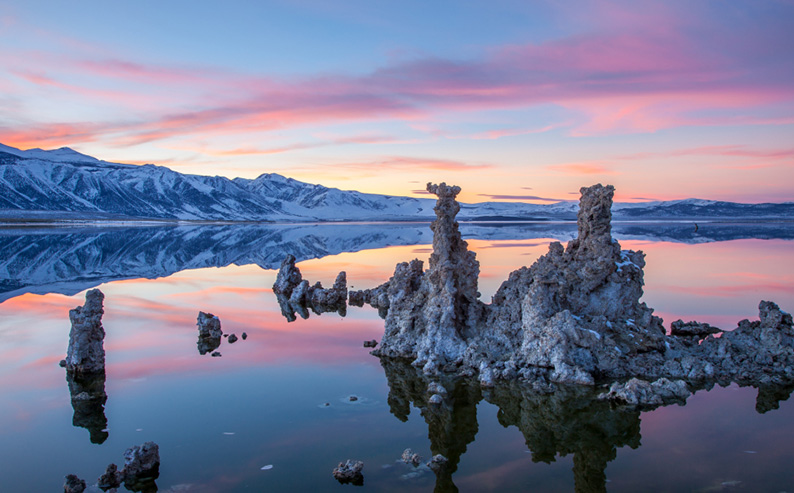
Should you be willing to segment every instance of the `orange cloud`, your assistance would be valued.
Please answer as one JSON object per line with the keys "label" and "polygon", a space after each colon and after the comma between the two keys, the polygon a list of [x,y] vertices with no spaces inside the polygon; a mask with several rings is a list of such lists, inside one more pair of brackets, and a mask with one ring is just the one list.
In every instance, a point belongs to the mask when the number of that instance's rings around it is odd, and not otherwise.
{"label": "orange cloud", "polygon": [[547,168],[556,171],[569,175],[614,175],[619,174],[618,172],[608,168],[605,162],[599,161],[594,161],[590,162],[581,162],[567,163],[552,165],[548,165]]}

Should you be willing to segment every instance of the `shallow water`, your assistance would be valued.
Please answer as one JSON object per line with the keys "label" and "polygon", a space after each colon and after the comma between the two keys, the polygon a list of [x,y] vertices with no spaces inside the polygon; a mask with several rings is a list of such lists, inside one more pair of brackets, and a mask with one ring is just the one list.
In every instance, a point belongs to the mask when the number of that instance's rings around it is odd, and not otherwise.
{"label": "shallow water", "polygon": [[[162,462],[157,485],[160,491],[324,491],[355,486],[337,484],[330,472],[337,463],[349,458],[365,461],[363,488],[375,491],[604,491],[793,491],[794,405],[789,399],[763,414],[756,412],[756,389],[732,387],[699,391],[682,406],[670,406],[643,413],[609,408],[579,388],[544,397],[513,385],[487,390],[463,383],[450,389],[449,405],[432,412],[426,405],[426,381],[409,366],[382,363],[361,346],[364,340],[381,338],[384,324],[373,309],[351,307],[344,319],[333,312],[290,323],[283,318],[271,290],[276,268],[286,252],[296,254],[304,278],[330,285],[339,270],[347,271],[349,284],[358,289],[373,287],[389,278],[397,261],[429,258],[431,236],[426,224],[346,225],[168,227],[120,229],[83,228],[0,231],[0,416],[0,474],[3,491],[60,491],[65,474],[73,473],[93,484],[109,463],[123,464],[123,450],[151,439],[159,444]],[[756,319],[759,300],[774,300],[786,311],[794,310],[794,251],[790,226],[701,225],[695,236],[688,224],[615,225],[621,246],[646,252],[645,301],[668,323],[681,317],[732,329],[741,318]],[[105,293],[106,405],[73,409],[64,370],[57,365],[68,345],[68,310],[83,303],[86,289],[97,286]],[[481,265],[480,292],[487,301],[510,272],[545,253],[551,240],[568,241],[577,230],[570,224],[466,225],[461,226]],[[247,340],[221,344],[218,358],[198,354],[195,320],[199,310],[219,315],[225,333],[248,334]],[[398,462],[403,449],[410,447],[425,458],[440,451],[457,462],[452,473],[439,475]]]}

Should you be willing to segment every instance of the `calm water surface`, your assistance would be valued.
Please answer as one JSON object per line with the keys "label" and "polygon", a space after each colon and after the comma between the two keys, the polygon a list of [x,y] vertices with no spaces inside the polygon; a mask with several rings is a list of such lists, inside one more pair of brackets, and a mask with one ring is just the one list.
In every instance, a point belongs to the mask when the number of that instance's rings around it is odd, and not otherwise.
{"label": "calm water surface", "polygon": [[[388,279],[398,261],[429,258],[431,236],[426,224],[411,225],[283,226],[261,229],[241,227],[21,230],[0,231],[0,437],[0,491],[62,491],[63,477],[71,472],[93,484],[111,461],[121,465],[125,448],[151,440],[161,445],[160,491],[329,491],[357,488],[336,483],[330,472],[337,463],[349,458],[365,461],[363,489],[375,491],[691,491],[794,491],[794,406],[790,399],[756,409],[756,389],[733,386],[699,391],[683,406],[670,406],[643,413],[613,408],[596,401],[585,389],[569,389],[543,396],[511,384],[486,390],[464,382],[449,385],[450,401],[436,412],[427,410],[426,380],[409,366],[378,361],[361,342],[382,337],[384,324],[373,309],[351,307],[344,318],[333,312],[287,323],[271,291],[278,263],[286,253],[296,253],[304,278],[330,286],[339,270],[347,271],[349,284],[358,289],[373,287]],[[622,247],[646,251],[645,300],[668,323],[681,317],[732,329],[741,318],[756,319],[759,300],[774,300],[786,311],[794,310],[794,245],[789,228],[713,230],[713,236],[693,236],[688,225],[615,227]],[[68,310],[84,303],[85,289],[97,286],[105,293],[106,405],[74,409],[64,370],[57,365],[67,350],[69,327]],[[464,226],[464,232],[481,265],[480,292],[487,301],[510,272],[546,253],[549,241],[571,239],[575,224],[498,227]],[[247,333],[249,339],[219,346],[220,359],[198,354],[196,321],[199,310],[219,315],[225,333]],[[408,447],[428,458],[439,451],[453,460],[453,473],[436,476],[425,467],[415,469],[397,461]]]}

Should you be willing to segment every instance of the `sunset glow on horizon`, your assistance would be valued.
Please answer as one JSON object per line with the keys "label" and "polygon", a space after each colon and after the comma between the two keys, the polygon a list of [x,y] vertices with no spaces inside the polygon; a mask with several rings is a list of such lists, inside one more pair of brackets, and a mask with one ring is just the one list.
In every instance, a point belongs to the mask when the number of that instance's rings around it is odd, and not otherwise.
{"label": "sunset glow on horizon", "polygon": [[307,182],[362,192],[423,197],[424,183],[445,181],[462,187],[461,201],[519,200],[540,203],[578,199],[578,188],[599,182],[615,184],[617,201],[666,200],[693,197],[740,202],[794,202],[794,3],[786,0],[684,1],[471,2],[345,2],[343,6],[314,0],[195,4],[191,2],[69,3],[33,0],[4,7],[0,22],[0,143],[24,149],[68,147],[106,161],[163,165],[183,173],[253,178],[263,173],[276,173]]}

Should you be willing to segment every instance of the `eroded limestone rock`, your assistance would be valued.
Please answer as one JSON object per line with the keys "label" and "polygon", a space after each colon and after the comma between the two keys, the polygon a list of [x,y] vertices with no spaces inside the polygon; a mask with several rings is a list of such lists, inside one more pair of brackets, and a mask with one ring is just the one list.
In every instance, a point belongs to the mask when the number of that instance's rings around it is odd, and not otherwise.
{"label": "eroded limestone rock", "polygon": [[332,472],[333,477],[342,484],[350,483],[356,485],[363,485],[363,475],[362,471],[365,464],[361,461],[356,461],[349,459],[342,463],[341,461],[335,469]]}
{"label": "eroded limestone rock", "polygon": [[[134,446],[128,449],[124,452],[125,464],[122,470],[123,480],[126,488],[132,491],[152,490],[150,487],[159,476],[160,457],[159,456],[159,446],[154,442],[149,441],[139,446]],[[152,491],[157,491],[156,488]]]}
{"label": "eroded limestone rock", "polygon": [[492,387],[497,379],[543,379],[553,382],[593,385],[598,380],[615,380],[633,377],[685,379],[691,381],[716,378],[753,379],[761,383],[776,384],[794,379],[792,372],[790,321],[776,305],[762,302],[760,323],[742,322],[739,328],[718,338],[709,337],[700,345],[697,341],[720,331],[706,324],[674,322],[671,337],[666,336],[662,321],[640,299],[642,295],[644,258],[642,252],[623,250],[611,236],[611,208],[614,189],[610,186],[582,187],[578,223],[578,237],[565,247],[557,242],[550,244],[549,252],[531,266],[513,271],[487,306],[477,300],[476,279],[478,264],[461,239],[453,218],[459,209],[454,199],[460,189],[443,185],[427,187],[439,196],[430,269],[423,273],[421,261],[398,264],[393,277],[386,284],[357,296],[355,301],[377,300],[378,306],[388,306],[385,334],[376,355],[407,358],[431,374],[439,370],[477,374],[482,387]]}
{"label": "eroded limestone rock", "polygon": [[419,454],[415,453],[409,447],[402,452],[401,459],[404,463],[417,467],[421,464],[422,458]]}
{"label": "eroded limestone rock", "polygon": [[295,266],[296,258],[289,253],[282,262],[274,283],[273,288],[274,293],[285,295],[288,299],[292,292],[302,281],[302,276],[300,270]]}
{"label": "eroded limestone rock", "polygon": [[671,323],[671,335],[683,337],[692,337],[696,340],[700,340],[710,335],[722,332],[722,330],[705,323],[693,322],[684,322],[680,319]]}
{"label": "eroded limestone rock", "polygon": [[86,482],[75,475],[71,474],[65,477],[64,490],[65,493],[83,493],[86,488]]}
{"label": "eroded limestone rock", "polygon": [[[383,356],[411,358],[429,374],[441,370],[450,370],[461,364],[468,341],[478,330],[484,314],[484,304],[478,300],[477,281],[479,273],[479,265],[473,252],[468,251],[466,242],[462,239],[455,217],[460,208],[455,198],[460,191],[460,187],[428,184],[426,190],[437,195],[436,219],[430,226],[434,232],[433,249],[427,272],[423,272],[423,263],[419,260],[398,264],[392,278],[385,284],[360,296],[364,301],[376,299],[378,307],[387,306],[386,332],[376,353]],[[386,300],[382,299],[384,291]]]}
{"label": "eroded limestone rock", "polygon": [[[426,186],[428,191],[438,196],[433,224],[433,250],[427,271],[419,259],[398,264],[392,277],[378,288],[349,292],[350,305],[372,304],[385,319],[385,333],[374,353],[382,358],[407,359],[429,376],[447,373],[463,376],[476,376],[481,388],[490,389],[501,380],[523,379],[538,388],[551,388],[555,383],[593,385],[639,378],[652,383],[679,380],[689,384],[737,382],[771,389],[785,388],[794,382],[794,334],[791,316],[766,300],[759,306],[760,322],[741,321],[737,330],[722,332],[708,323],[674,321],[669,337],[660,318],[642,301],[644,253],[623,249],[611,235],[611,210],[614,187],[599,185],[582,188],[577,224],[578,236],[565,247],[557,241],[550,244],[548,252],[531,265],[512,272],[487,305],[481,302],[477,290],[478,262],[461,237],[455,217],[460,208],[455,199],[461,188],[444,184]],[[276,284],[293,286],[290,302],[311,298],[309,284],[293,275],[295,266],[286,260],[279,279],[290,279]],[[668,386],[652,387],[646,397],[637,397],[638,403],[664,393]],[[447,399],[440,394],[432,394],[435,406]],[[643,394],[645,384],[634,382],[635,390]],[[676,382],[675,396],[683,397],[682,387]]]}
{"label": "eroded limestone rock", "polygon": [[411,359],[427,373],[472,369],[484,387],[493,386],[495,379],[519,377],[521,369],[543,369],[550,381],[591,384],[601,375],[622,377],[622,363],[638,354],[665,351],[663,322],[639,299],[642,295],[644,257],[641,252],[623,251],[610,234],[611,207],[614,188],[600,185],[583,189],[579,217],[579,237],[565,248],[556,241],[532,267],[515,270],[497,292],[489,306],[481,302],[477,290],[478,262],[461,237],[455,219],[459,206],[454,199],[461,189],[443,184],[426,188],[437,195],[436,219],[431,226],[434,236],[429,268],[425,273],[421,260],[398,264],[391,279],[380,287],[350,294],[355,303],[375,301],[378,307],[387,306],[385,334],[375,355]]}
{"label": "eroded limestone rock", "polygon": [[346,275],[344,271],[340,272],[331,288],[324,288],[319,281],[312,286],[308,281],[303,279],[299,269],[295,265],[295,257],[288,254],[282,263],[273,286],[273,290],[277,297],[282,313],[290,322],[296,320],[296,313],[305,319],[309,316],[309,309],[318,314],[326,312],[338,312],[343,317],[346,313],[348,293]]}
{"label": "eroded limestone rock", "polygon": [[552,243],[547,254],[541,257],[531,267],[515,270],[497,292],[490,307],[487,325],[496,329],[484,337],[484,345],[502,359],[514,361],[518,367],[549,368],[549,380],[565,383],[593,384],[596,377],[620,378],[625,361],[641,353],[665,351],[662,319],[652,315],[653,311],[638,301],[642,295],[644,256],[641,252],[622,250],[610,233],[610,211],[614,189],[610,186],[596,186],[581,189],[582,195],[578,217],[579,236],[564,248],[559,242]]}
{"label": "eroded limestone rock", "polygon": [[119,488],[124,480],[124,476],[122,472],[118,470],[117,464],[111,463],[107,467],[105,472],[97,479],[97,486],[102,490],[106,491],[112,488]]}
{"label": "eroded limestone rock", "polygon": [[87,374],[104,372],[105,366],[105,353],[103,345],[105,333],[101,320],[104,313],[103,306],[104,294],[98,289],[91,289],[86,294],[86,301],[84,305],[70,310],[69,314],[71,326],[67,356],[63,364],[70,373],[77,374]]}

